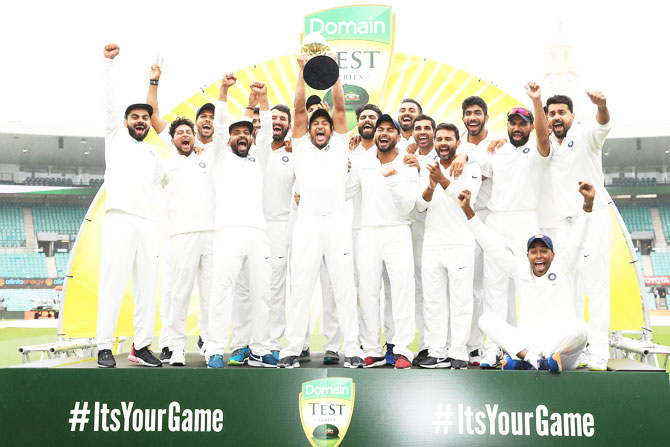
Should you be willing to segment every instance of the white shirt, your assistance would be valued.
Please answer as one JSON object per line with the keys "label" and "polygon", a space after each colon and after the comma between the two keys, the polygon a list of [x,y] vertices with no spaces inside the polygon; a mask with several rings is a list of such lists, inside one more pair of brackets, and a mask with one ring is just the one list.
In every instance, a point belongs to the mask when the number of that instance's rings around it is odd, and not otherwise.
{"label": "white shirt", "polygon": [[265,152],[268,160],[263,182],[263,209],[266,221],[288,221],[293,197],[293,186],[295,181],[294,156],[292,152],[287,152],[285,146],[272,151],[272,119],[270,111],[260,111],[261,126],[256,138],[256,153]]}
{"label": "white shirt", "polygon": [[349,137],[347,133],[341,134],[333,132],[327,145],[322,149],[316,148],[312,143],[309,134],[295,140],[293,146],[295,165],[296,182],[299,183],[300,203],[298,210],[298,216],[311,216],[318,217],[336,215],[344,213],[345,192],[345,184],[347,175],[349,150]]}
{"label": "white shirt", "polygon": [[[488,131],[486,138],[477,144],[467,142],[467,131],[462,138],[460,146],[457,151],[457,154],[464,153],[468,155],[468,159],[477,163],[481,166],[490,163],[491,154],[488,153],[488,146],[491,141],[502,139],[502,136],[493,134],[492,132]],[[490,177],[482,181],[476,201],[474,202],[473,209],[476,211],[488,209],[488,203],[491,197],[493,181]]]}
{"label": "white shirt", "polygon": [[508,142],[496,151],[494,155],[490,157],[489,162],[484,162],[481,167],[481,174],[493,179],[491,198],[487,206],[492,212],[505,213],[528,211],[535,211],[538,205],[539,191],[543,170],[548,164],[551,158],[551,154],[547,157],[542,157],[537,150],[535,142],[530,140],[523,147],[516,147]]}
{"label": "white shirt", "polygon": [[463,190],[469,190],[471,194],[471,201],[475,201],[480,190],[481,182],[481,173],[479,165],[473,162],[467,162],[461,175],[456,180],[440,163],[439,167],[443,174],[450,182],[446,190],[440,184],[436,185],[431,202],[426,202],[423,198],[423,193],[429,185],[429,175],[422,176],[416,206],[418,210],[426,210],[426,215],[424,239],[432,245],[448,246],[459,245],[475,246],[475,238],[471,231],[466,224],[467,220],[459,205],[458,196]]}
{"label": "white shirt", "polygon": [[215,135],[224,136],[224,138],[215,137],[212,157],[213,161],[213,176],[216,195],[216,230],[228,226],[235,226],[252,227],[265,230],[265,221],[262,204],[263,178],[263,170],[267,163],[267,159],[260,152],[257,157],[251,155],[244,157],[239,157],[232,152],[227,144],[228,140],[228,130],[225,124],[225,112],[228,104],[218,100],[216,104],[215,127]]}
{"label": "white shirt", "polygon": [[[439,157],[436,152],[434,147],[425,155],[421,155],[419,149],[416,150],[415,155],[421,167],[420,172],[420,177],[419,184],[423,184],[426,180],[424,177],[428,176],[429,174],[425,166],[429,163],[433,164],[437,161],[439,161]],[[420,211],[415,208],[411,214],[411,219],[414,221],[424,223],[426,218],[425,209],[424,211]]]}
{"label": "white shirt", "polygon": [[407,146],[410,144],[415,143],[415,141],[413,135],[412,135],[407,139],[403,136],[401,134],[401,139],[396,145],[399,151],[406,151]]}
{"label": "white shirt", "polygon": [[489,254],[514,280],[519,300],[519,309],[518,328],[544,330],[548,321],[558,323],[564,318],[574,318],[575,314],[574,301],[574,292],[579,258],[582,254],[589,226],[590,214],[582,212],[578,220],[578,225],[565,251],[555,257],[547,272],[539,278],[533,274],[528,260],[519,259],[504,247],[504,242],[494,238],[490,230],[475,216],[467,222],[485,253]]}
{"label": "white shirt", "polygon": [[596,188],[594,211],[605,208],[607,204],[607,196],[604,186],[604,176],[602,170],[602,157],[601,152],[604,141],[611,129],[610,124],[601,125],[596,122],[585,125],[573,124],[560,145],[554,134],[550,135],[553,155],[550,168],[553,182],[554,202],[559,219],[577,216],[582,206],[582,198],[577,189],[578,181],[585,181],[593,183]]}
{"label": "white shirt", "polygon": [[155,184],[160,182],[164,169],[162,160],[152,146],[145,142],[139,142],[130,136],[127,128],[123,125],[124,109],[118,103],[119,94],[116,90],[115,75],[115,64],[113,59],[105,58],[104,79],[105,128],[105,161],[106,165],[105,176],[106,194],[105,211],[118,210],[147,219],[155,220]]}
{"label": "white shirt", "polygon": [[[352,198],[353,213],[352,224],[352,229],[361,229],[361,207],[362,195],[360,191]],[[350,158],[352,165],[352,169],[355,164],[362,155],[376,154],[376,145],[373,145],[370,149],[365,149],[360,143],[350,154]]]}
{"label": "white shirt", "polygon": [[[414,207],[418,184],[419,175],[416,168],[403,164],[403,155],[397,154],[395,159],[389,163],[382,165],[378,158],[376,149],[372,149],[358,157],[355,164],[352,161],[352,168],[347,180],[347,196],[355,194],[361,196],[361,227],[374,227],[404,225],[410,225],[410,213]],[[387,177],[383,176],[382,171],[388,166],[395,168],[396,173]]]}

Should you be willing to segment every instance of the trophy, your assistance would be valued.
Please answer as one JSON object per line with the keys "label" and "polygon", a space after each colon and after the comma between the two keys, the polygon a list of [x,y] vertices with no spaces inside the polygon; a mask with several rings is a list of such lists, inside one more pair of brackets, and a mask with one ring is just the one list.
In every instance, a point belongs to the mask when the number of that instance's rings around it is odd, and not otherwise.
{"label": "trophy", "polygon": [[325,90],[331,87],[336,83],[339,76],[339,68],[337,62],[326,54],[330,49],[327,43],[321,34],[314,32],[306,36],[303,40],[301,50],[301,54],[307,54],[312,56],[306,64],[303,70],[304,79],[307,85],[316,90]]}

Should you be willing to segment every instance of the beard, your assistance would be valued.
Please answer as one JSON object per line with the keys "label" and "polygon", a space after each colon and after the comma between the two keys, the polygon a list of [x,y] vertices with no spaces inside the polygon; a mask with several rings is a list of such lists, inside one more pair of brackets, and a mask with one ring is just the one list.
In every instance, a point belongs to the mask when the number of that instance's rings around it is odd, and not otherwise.
{"label": "beard", "polygon": [[364,126],[358,126],[358,132],[362,139],[367,140],[373,139],[375,131],[373,126],[371,130],[364,130]]}
{"label": "beard", "polygon": [[282,128],[282,132],[278,135],[275,135],[273,132],[272,140],[276,142],[281,142],[285,140],[286,136],[288,133],[288,128]]}
{"label": "beard", "polygon": [[530,134],[524,135],[523,136],[521,140],[517,140],[512,137],[513,133],[509,133],[508,135],[510,143],[515,147],[521,147],[525,145],[529,140]]}
{"label": "beard", "polygon": [[473,131],[470,131],[469,127],[467,128],[468,130],[469,135],[473,137],[477,137],[482,131],[484,128],[484,124],[482,123],[480,123],[477,128]]}
{"label": "beard", "polygon": [[[447,156],[443,158],[443,157],[440,156],[440,160],[443,161],[447,162],[449,161],[455,156],[456,152],[456,148],[447,148],[449,152],[448,152]],[[436,151],[438,151],[438,155],[440,153],[440,149],[436,147]]]}
{"label": "beard", "polygon": [[134,127],[129,126],[128,129],[129,135],[134,139],[140,142],[141,142],[147,137],[148,133],[148,129],[146,129],[142,135],[140,135],[136,132]]}
{"label": "beard", "polygon": [[230,147],[234,154],[240,157],[247,157],[249,150],[250,146],[250,142],[247,142],[247,144],[245,148],[241,152],[238,146],[238,141],[240,140],[234,140],[236,141],[231,141]]}

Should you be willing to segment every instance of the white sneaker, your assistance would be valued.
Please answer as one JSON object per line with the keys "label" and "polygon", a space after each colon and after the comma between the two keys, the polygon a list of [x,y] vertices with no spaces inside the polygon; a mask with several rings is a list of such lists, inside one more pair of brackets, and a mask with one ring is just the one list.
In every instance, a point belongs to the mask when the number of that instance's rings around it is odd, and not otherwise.
{"label": "white sneaker", "polygon": [[607,371],[607,360],[600,357],[594,355],[590,355],[589,361],[588,363],[588,367],[590,371]]}
{"label": "white sneaker", "polygon": [[499,364],[499,349],[493,349],[484,353],[484,354],[481,358],[480,364],[480,368],[485,369],[495,369]]}
{"label": "white sneaker", "polygon": [[578,360],[577,367],[581,368],[589,365],[590,361],[589,362],[590,356],[588,350],[583,350],[579,355]]}
{"label": "white sneaker", "polygon": [[185,351],[182,349],[175,349],[173,352],[171,357],[169,363],[172,366],[185,366]]}

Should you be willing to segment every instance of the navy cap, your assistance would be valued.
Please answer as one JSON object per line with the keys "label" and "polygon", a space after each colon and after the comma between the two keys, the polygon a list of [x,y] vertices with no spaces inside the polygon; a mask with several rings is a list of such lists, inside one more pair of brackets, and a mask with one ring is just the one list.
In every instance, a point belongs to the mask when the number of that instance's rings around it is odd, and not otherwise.
{"label": "navy cap", "polygon": [[230,124],[229,129],[229,133],[232,133],[233,128],[241,125],[245,127],[249,130],[249,132],[253,134],[254,128],[252,122],[248,120],[241,120]]}
{"label": "navy cap", "polygon": [[318,95],[311,95],[306,101],[306,109],[308,109],[313,105],[317,104],[317,105],[321,103],[322,100],[321,99]]}
{"label": "navy cap", "polygon": [[375,126],[375,131],[381,122],[392,122],[393,124],[396,128],[399,134],[400,132],[401,134],[401,127],[397,119],[388,114],[382,114],[377,120]]}
{"label": "navy cap", "polygon": [[326,117],[332,129],[333,123],[333,122],[332,118],[328,112],[324,109],[319,108],[314,111],[310,117],[308,125],[308,127],[312,125],[310,124],[318,117],[322,117],[320,116]]}
{"label": "navy cap", "polygon": [[510,116],[516,115],[520,116],[524,121],[529,122],[532,124],[534,122],[534,118],[533,114],[530,110],[523,107],[515,107],[511,109],[507,112],[508,121]]}
{"label": "navy cap", "polygon": [[132,109],[142,109],[148,111],[150,118],[153,114],[153,108],[151,105],[143,103],[136,103],[129,105],[125,111],[124,119],[125,117],[126,119]]}
{"label": "navy cap", "polygon": [[537,240],[541,240],[549,249],[553,251],[553,243],[550,237],[542,234],[538,234],[536,235],[531,237],[528,241],[527,246],[527,250],[529,250],[532,243],[536,241]]}
{"label": "navy cap", "polygon": [[199,116],[203,111],[210,110],[213,112],[215,111],[215,106],[211,103],[204,103],[199,109],[198,107],[195,117],[196,121],[197,120]]}

